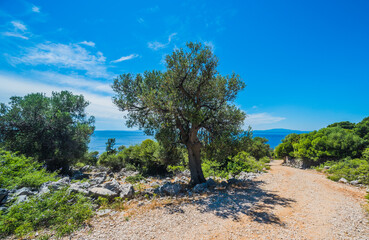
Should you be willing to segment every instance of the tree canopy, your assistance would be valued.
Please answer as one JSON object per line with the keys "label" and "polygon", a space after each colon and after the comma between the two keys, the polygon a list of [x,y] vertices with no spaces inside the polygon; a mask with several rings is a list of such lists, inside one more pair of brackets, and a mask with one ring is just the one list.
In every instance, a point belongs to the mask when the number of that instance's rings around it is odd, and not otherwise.
{"label": "tree canopy", "polygon": [[239,91],[245,87],[244,83],[236,73],[224,76],[217,72],[218,60],[209,47],[199,43],[188,43],[186,49],[178,49],[166,57],[166,71],[147,71],[142,74],[123,74],[114,80],[113,89],[116,94],[113,98],[114,103],[118,106],[121,111],[128,111],[126,124],[130,127],[137,126],[148,134],[154,134],[159,141],[166,145],[184,144],[187,148],[189,157],[189,165],[191,173],[191,183],[196,184],[206,181],[202,173],[200,152],[203,146],[222,133],[236,131],[240,129],[246,114],[232,103],[236,98]]}
{"label": "tree canopy", "polygon": [[0,144],[7,150],[19,152],[46,164],[49,170],[60,170],[67,171],[70,164],[85,154],[88,148],[89,137],[94,132],[94,117],[87,118],[85,109],[89,104],[82,95],[73,95],[71,92],[65,91],[53,92],[51,98],[41,93],[35,93],[29,94],[23,97],[11,97],[8,105],[0,103]]}

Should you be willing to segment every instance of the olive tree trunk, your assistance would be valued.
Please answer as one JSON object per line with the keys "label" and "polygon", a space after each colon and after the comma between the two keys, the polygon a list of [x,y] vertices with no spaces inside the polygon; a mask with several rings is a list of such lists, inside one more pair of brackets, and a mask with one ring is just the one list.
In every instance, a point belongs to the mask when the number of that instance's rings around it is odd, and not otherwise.
{"label": "olive tree trunk", "polygon": [[195,185],[201,183],[206,182],[206,180],[203,174],[203,173],[201,165],[201,145],[202,144],[198,143],[193,144],[189,143],[187,145],[189,162],[189,166],[191,174],[191,179],[190,183],[191,185]]}

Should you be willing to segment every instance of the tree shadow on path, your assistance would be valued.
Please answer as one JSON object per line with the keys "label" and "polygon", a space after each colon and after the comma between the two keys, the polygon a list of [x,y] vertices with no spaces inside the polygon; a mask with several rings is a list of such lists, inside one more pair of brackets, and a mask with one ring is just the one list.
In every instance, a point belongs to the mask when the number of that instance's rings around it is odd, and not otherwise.
{"label": "tree shadow on path", "polygon": [[223,218],[230,218],[236,221],[238,221],[242,215],[246,215],[256,222],[267,224],[276,224],[282,226],[284,225],[280,218],[272,213],[273,209],[277,206],[289,207],[296,200],[281,197],[274,192],[265,190],[260,187],[264,182],[262,181],[246,181],[240,186],[234,188],[216,191],[212,194],[205,198],[193,201],[191,204],[196,204],[200,212],[212,212],[217,216]]}

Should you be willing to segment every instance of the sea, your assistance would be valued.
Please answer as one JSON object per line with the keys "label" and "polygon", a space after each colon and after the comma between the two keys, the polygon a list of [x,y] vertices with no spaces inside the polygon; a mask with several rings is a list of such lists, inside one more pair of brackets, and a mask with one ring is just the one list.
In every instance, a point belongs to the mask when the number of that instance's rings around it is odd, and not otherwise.
{"label": "sea", "polygon": [[[92,136],[91,135],[91,140],[89,146],[89,151],[98,151],[100,154],[105,151],[106,143],[109,138],[116,138],[116,143],[115,148],[122,145],[126,146],[135,145],[140,143],[146,139],[155,139],[151,136],[147,136],[141,131],[124,131],[102,130],[96,130]],[[291,133],[297,133],[299,134],[304,133],[308,133],[308,131],[303,131],[284,129],[272,129],[268,130],[253,130],[253,137],[263,137],[268,139],[268,143],[271,148],[275,148],[282,140],[286,136]]]}

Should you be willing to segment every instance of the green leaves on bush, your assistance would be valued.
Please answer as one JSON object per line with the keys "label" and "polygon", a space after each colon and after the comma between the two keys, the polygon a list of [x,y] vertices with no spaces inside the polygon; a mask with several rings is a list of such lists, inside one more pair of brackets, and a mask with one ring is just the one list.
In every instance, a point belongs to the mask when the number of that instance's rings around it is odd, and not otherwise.
{"label": "green leaves on bush", "polygon": [[56,173],[49,173],[43,168],[41,163],[39,163],[31,158],[28,158],[22,155],[16,155],[4,150],[0,150],[0,188],[14,189],[16,188],[27,187],[36,188],[40,186],[44,183],[50,181],[55,181]]}
{"label": "green leaves on bush", "polygon": [[17,152],[24,154],[46,164],[49,170],[57,170],[61,169],[66,172],[69,166],[86,153],[90,136],[93,132],[94,128],[94,117],[87,118],[85,109],[89,104],[82,95],[73,95],[71,92],[65,91],[60,92],[53,92],[51,98],[41,93],[35,93],[29,94],[23,97],[11,97],[8,106],[0,102],[0,142],[6,150]]}
{"label": "green leaves on bush", "polygon": [[328,178],[332,180],[337,181],[342,178],[344,178],[349,181],[352,181],[357,180],[362,184],[369,185],[369,162],[365,160],[357,159],[348,159],[332,164],[331,163],[330,169],[327,171],[329,174]]}
{"label": "green leaves on bush", "polygon": [[267,156],[258,160],[246,152],[242,151],[235,156],[229,160],[226,167],[222,167],[221,163],[214,161],[204,161],[203,166],[203,170],[206,177],[212,176],[216,176],[224,178],[228,178],[230,174],[234,176],[239,174],[241,172],[263,172],[264,168],[268,169],[270,167],[265,164],[270,162],[270,160]]}
{"label": "green leaves on bush", "polygon": [[167,172],[167,167],[169,163],[177,162],[183,161],[183,155],[175,155],[179,158],[171,161],[167,161],[168,156],[162,148],[162,147],[158,142],[148,139],[140,144],[123,148],[118,152],[114,153],[104,152],[99,158],[98,164],[108,167],[114,170],[120,170],[121,168],[125,168],[131,170],[137,170],[144,174],[162,174]]}
{"label": "green leaves on bush", "polygon": [[92,203],[90,199],[79,193],[73,193],[65,189],[57,191],[52,191],[39,197],[31,197],[28,201],[12,205],[7,213],[0,215],[0,234],[4,236],[14,234],[20,236],[45,228],[49,228],[56,231],[58,237],[70,233],[77,228],[86,220],[93,215]]}

